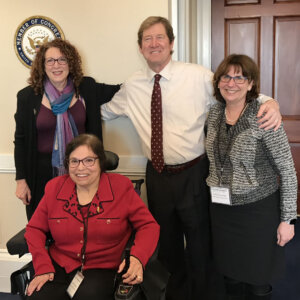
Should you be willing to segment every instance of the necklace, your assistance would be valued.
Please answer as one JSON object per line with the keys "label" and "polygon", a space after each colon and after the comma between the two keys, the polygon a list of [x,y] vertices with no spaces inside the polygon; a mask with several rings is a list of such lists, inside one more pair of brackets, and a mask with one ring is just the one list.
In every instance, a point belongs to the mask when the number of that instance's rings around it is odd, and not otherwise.
{"label": "necklace", "polygon": [[225,115],[226,121],[228,121],[230,123],[234,123],[230,125],[234,125],[241,116],[242,116],[246,109],[248,105],[248,102],[244,107],[240,114],[239,114],[237,118],[233,119],[229,119],[227,113],[226,106],[225,109]]}
{"label": "necklace", "polygon": [[236,122],[239,117],[239,115],[237,118],[233,119],[229,119],[227,114],[226,107],[225,109],[225,115],[226,121],[227,121],[231,123],[232,123]]}

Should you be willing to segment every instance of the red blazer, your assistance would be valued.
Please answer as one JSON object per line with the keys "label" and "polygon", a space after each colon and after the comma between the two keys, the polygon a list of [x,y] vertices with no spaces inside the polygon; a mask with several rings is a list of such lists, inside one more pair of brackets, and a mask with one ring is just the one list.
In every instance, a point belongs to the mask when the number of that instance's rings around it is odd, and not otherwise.
{"label": "red blazer", "polygon": [[[102,173],[99,184],[98,190],[91,203],[89,212],[87,242],[84,269],[98,268],[111,269],[117,269],[121,261],[121,256],[133,229],[136,229],[135,242],[131,249],[131,254],[139,259],[144,267],[156,248],[159,236],[159,227],[140,197],[136,193],[130,180],[122,175]],[[25,235],[32,258],[36,275],[55,271],[50,256],[69,273],[81,265],[81,251],[83,244],[83,236],[84,228],[82,216],[78,208],[78,204],[75,184],[68,175],[53,178],[46,186],[44,196],[27,226]],[[46,234],[49,230],[55,242],[50,246],[49,253],[45,246]]]}

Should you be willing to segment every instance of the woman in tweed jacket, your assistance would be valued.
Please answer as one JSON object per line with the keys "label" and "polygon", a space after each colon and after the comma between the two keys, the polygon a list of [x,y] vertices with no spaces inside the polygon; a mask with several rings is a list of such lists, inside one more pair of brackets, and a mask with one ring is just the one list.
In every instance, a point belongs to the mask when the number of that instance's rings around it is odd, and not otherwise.
{"label": "woman in tweed jacket", "polygon": [[297,217],[297,180],[293,161],[287,138],[282,125],[277,131],[270,130],[266,131],[260,128],[256,116],[260,105],[256,99],[259,92],[259,73],[256,65],[249,56],[233,54],[224,59],[218,68],[214,76],[214,84],[215,96],[219,102],[210,111],[207,122],[207,140],[206,144],[207,152],[210,162],[210,172],[207,182],[211,189],[212,199],[211,212],[214,255],[218,269],[225,276],[228,299],[243,299],[245,293],[247,299],[271,299],[271,290],[270,281],[283,273],[284,267],[283,246],[294,237],[294,222]]}

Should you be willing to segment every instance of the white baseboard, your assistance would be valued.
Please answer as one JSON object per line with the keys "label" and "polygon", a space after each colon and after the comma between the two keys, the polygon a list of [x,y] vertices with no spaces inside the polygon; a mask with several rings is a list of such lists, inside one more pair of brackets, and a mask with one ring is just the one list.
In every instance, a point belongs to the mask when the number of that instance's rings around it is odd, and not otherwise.
{"label": "white baseboard", "polygon": [[27,254],[20,258],[16,255],[10,255],[7,251],[6,249],[0,249],[0,292],[10,293],[11,290],[10,285],[10,274],[24,266],[25,264],[31,261],[31,255]]}

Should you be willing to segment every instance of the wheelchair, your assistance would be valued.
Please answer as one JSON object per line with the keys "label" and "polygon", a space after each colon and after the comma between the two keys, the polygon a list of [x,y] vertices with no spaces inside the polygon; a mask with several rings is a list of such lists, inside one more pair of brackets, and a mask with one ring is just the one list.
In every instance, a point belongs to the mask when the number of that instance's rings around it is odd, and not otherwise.
{"label": "wheelchair", "polygon": [[[150,299],[165,300],[165,290],[169,276],[169,274],[160,263],[157,259],[157,248],[155,252],[151,257],[147,265],[147,271],[144,275],[144,282],[143,286],[144,294],[150,293],[151,295]],[[34,278],[34,270],[32,262],[29,262],[20,269],[12,273],[10,277],[11,285],[11,294],[18,295],[23,299],[26,299],[26,290],[29,283]],[[6,244],[9,254],[21,257],[25,254],[29,253],[28,247],[24,236],[25,232],[25,228],[24,228],[10,239]],[[109,151],[105,151],[107,161],[106,170],[110,171],[114,170],[118,167],[119,159],[118,155]],[[140,196],[141,192],[141,187],[145,180],[143,179],[132,180],[135,190]],[[134,233],[129,240],[123,252],[123,258],[130,253],[130,248],[133,243],[134,237]],[[50,236],[46,241],[45,247],[48,247],[53,241]],[[148,297],[143,295],[138,299],[144,300],[148,300]],[[123,299],[128,299],[125,294]],[[159,288],[154,289],[159,286]]]}

